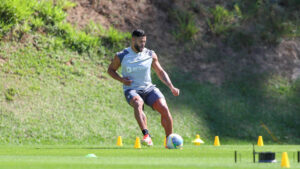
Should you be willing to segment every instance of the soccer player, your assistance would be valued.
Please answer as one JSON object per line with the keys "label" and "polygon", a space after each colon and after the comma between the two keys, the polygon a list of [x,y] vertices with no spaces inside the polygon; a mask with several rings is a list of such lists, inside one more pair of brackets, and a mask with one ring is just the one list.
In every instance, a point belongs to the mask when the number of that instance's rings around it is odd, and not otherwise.
{"label": "soccer player", "polygon": [[[144,103],[145,103],[161,114],[161,123],[164,128],[166,136],[167,137],[172,133],[173,125],[173,121],[164,96],[156,86],[152,84],[151,75],[151,68],[153,68],[159,78],[165,85],[169,87],[174,96],[179,96],[180,91],[178,88],[174,87],[168,75],[161,66],[158,60],[158,57],[154,51],[149,49],[145,48],[146,42],[146,35],[144,31],[140,29],[132,31],[131,46],[117,53],[109,66],[108,71],[109,75],[113,78],[123,83],[123,89],[125,97],[128,103],[132,106],[134,110],[134,114],[138,124],[144,136],[141,142],[145,145],[152,146],[153,144],[152,140],[147,127],[147,119],[143,111]],[[116,72],[120,66],[122,69],[122,77]]]}

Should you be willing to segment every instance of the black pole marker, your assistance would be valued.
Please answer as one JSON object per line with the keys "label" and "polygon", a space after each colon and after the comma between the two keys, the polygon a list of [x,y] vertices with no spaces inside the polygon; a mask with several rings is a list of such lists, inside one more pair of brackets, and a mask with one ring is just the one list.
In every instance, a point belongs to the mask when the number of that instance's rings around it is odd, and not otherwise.
{"label": "black pole marker", "polygon": [[235,163],[237,163],[237,151],[235,151],[234,154]]}
{"label": "black pole marker", "polygon": [[255,152],[254,143],[253,146],[253,161],[255,164]]}

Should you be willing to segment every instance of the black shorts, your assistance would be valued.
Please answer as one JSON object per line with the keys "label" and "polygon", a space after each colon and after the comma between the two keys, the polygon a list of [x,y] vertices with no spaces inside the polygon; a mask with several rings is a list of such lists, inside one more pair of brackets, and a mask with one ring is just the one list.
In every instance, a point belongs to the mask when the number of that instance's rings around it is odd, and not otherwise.
{"label": "black shorts", "polygon": [[135,96],[139,95],[147,105],[153,108],[153,105],[158,99],[163,98],[164,98],[164,96],[159,89],[154,86],[153,86],[148,89],[144,90],[139,90],[129,89],[124,92],[126,99],[129,105],[131,100],[134,96]]}

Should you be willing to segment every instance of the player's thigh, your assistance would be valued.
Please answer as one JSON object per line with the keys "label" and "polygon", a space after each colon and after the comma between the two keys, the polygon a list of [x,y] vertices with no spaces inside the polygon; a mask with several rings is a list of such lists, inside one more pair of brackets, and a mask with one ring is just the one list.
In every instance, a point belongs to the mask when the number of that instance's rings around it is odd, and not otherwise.
{"label": "player's thigh", "polygon": [[159,107],[164,107],[166,108],[167,106],[166,101],[164,96],[158,88],[154,88],[148,95],[146,99],[146,104],[153,108],[154,110],[158,110],[162,109]]}
{"label": "player's thigh", "polygon": [[143,106],[144,104],[144,102],[140,95],[138,94],[136,90],[128,90],[124,93],[128,104],[135,108],[135,107],[137,108],[139,106]]}
{"label": "player's thigh", "polygon": [[154,103],[152,107],[153,107],[153,109],[161,113],[167,113],[169,111],[167,103],[165,99],[166,98],[161,98],[157,99]]}

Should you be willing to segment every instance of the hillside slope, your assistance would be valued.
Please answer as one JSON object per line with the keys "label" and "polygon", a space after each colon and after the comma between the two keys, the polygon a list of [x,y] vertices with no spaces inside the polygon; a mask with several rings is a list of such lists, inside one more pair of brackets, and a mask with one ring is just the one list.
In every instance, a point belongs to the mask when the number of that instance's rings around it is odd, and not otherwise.
{"label": "hillside slope", "polygon": [[[21,144],[28,143],[57,144],[97,144],[110,143],[115,140],[118,135],[123,136],[124,143],[131,143],[136,137],[141,135],[137,124],[133,115],[132,109],[126,102],[122,91],[121,84],[110,78],[106,73],[106,69],[101,66],[95,59],[91,59],[86,54],[80,55],[69,50],[61,49],[57,51],[47,50],[37,51],[35,47],[30,44],[25,44],[28,46],[21,46],[9,43],[2,43],[0,48],[7,61],[1,66],[0,81],[2,97],[0,97],[1,131],[0,137],[1,143]],[[200,123],[195,112],[191,112],[188,108],[182,108],[178,110],[171,104],[171,111],[173,112],[175,131],[182,134],[186,137],[192,137],[196,131],[200,131]],[[163,141],[164,132],[160,124],[160,115],[147,107],[146,112],[149,119],[149,128],[154,139],[158,143]],[[7,54],[3,51],[11,51],[17,47],[17,50]],[[68,64],[71,59],[73,64]]]}
{"label": "hillside slope", "polygon": [[[278,35],[279,43],[272,43],[278,39],[271,34],[266,41],[251,34],[260,33],[255,28],[247,34],[237,33],[249,23],[260,23],[244,10],[243,3],[239,5],[245,20],[235,20],[238,14],[233,12],[233,5],[228,1],[194,1],[189,1],[185,4],[179,1],[142,1],[138,2],[128,1],[113,1],[77,0],[75,4],[65,0],[51,1],[43,1],[39,4],[35,1],[6,0],[0,6],[0,12],[11,15],[0,15],[5,22],[1,22],[0,65],[0,142],[4,144],[112,144],[118,135],[122,135],[125,143],[132,144],[136,136],[141,135],[133,115],[132,108],[127,104],[123,95],[120,83],[110,78],[106,71],[108,64],[115,53],[128,45],[131,30],[139,26],[148,32],[148,47],[154,49],[159,55],[161,61],[176,86],[181,89],[181,97],[173,97],[168,89],[153,75],[153,80],[165,95],[174,119],[174,131],[183,136],[188,144],[198,132],[207,143],[212,143],[214,135],[219,135],[223,143],[256,142],[257,135],[263,135],[266,142],[299,143],[300,137],[298,130],[300,126],[299,103],[299,45],[297,16],[288,16],[282,22],[290,21],[292,32],[288,38],[286,32]],[[220,35],[215,32],[217,20],[213,22],[215,26],[209,26],[207,20],[215,19],[214,11],[220,11],[224,13],[234,13],[234,22],[238,22],[241,27],[227,28],[221,27],[224,32]],[[146,113],[149,120],[149,128],[156,144],[162,144],[164,136],[159,114],[146,106]],[[288,5],[284,10],[291,9],[291,14],[298,12]],[[230,39],[240,37],[241,44],[236,44],[237,41]],[[261,11],[255,11],[255,15],[261,16]],[[216,3],[224,8],[216,8]],[[251,38],[251,43],[244,39]]]}
{"label": "hillside slope", "polygon": [[[300,36],[299,5],[298,1],[292,0],[288,3],[280,0],[276,1],[253,1],[249,0],[245,1],[235,0],[230,1],[190,0],[186,1],[168,0],[127,1],[123,0],[102,1],[96,0],[76,0],[78,6],[68,12],[69,14],[68,20],[72,23],[82,28],[92,20],[107,27],[112,26],[120,30],[130,32],[136,28],[144,28],[148,35],[148,47],[154,49],[162,58],[161,60],[164,66],[175,65],[185,72],[188,72],[196,80],[200,82],[209,82],[215,84],[220,84],[231,79],[236,77],[237,73],[242,76],[245,72],[263,74],[269,73],[295,80],[299,77]],[[84,11],[91,11],[85,14]]]}

